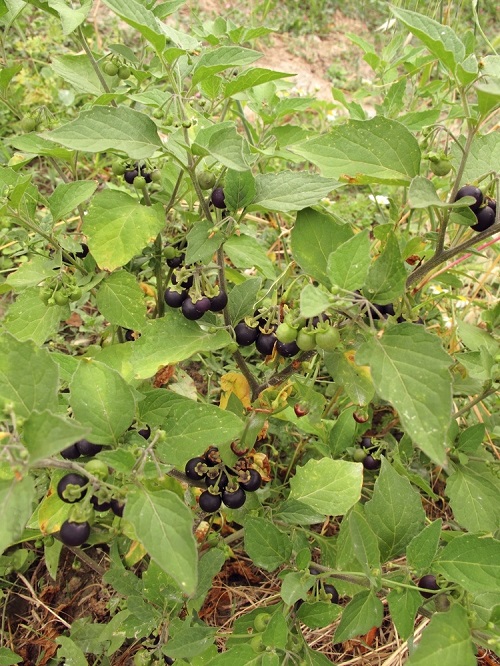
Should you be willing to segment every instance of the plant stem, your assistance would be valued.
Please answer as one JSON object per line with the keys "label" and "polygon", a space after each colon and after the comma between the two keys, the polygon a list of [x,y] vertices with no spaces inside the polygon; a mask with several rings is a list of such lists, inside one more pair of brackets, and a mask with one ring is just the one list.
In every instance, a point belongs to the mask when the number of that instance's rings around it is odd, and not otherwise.
{"label": "plant stem", "polygon": [[483,401],[487,397],[496,393],[496,389],[494,387],[490,387],[486,389],[480,394],[466,404],[465,406],[453,413],[452,418],[457,419],[465,414],[477,404]]}
{"label": "plant stem", "polygon": [[317,353],[314,349],[313,351],[304,352],[294,361],[281,371],[273,375],[265,382],[258,386],[258,394],[267,388],[281,384],[286,379],[292,375],[296,370],[295,364],[305,362],[312,358]]}
{"label": "plant stem", "polygon": [[[111,92],[96,60],[88,44],[81,28],[82,27],[78,27],[77,34],[78,39],[88,57],[95,72],[106,94]],[[116,107],[117,106],[115,101],[111,99],[111,105]]]}

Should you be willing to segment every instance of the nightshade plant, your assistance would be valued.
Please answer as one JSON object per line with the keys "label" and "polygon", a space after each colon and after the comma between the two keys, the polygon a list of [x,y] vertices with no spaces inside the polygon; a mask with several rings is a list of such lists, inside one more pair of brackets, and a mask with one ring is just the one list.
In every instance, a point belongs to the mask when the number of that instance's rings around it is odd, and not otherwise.
{"label": "nightshade plant", "polygon": [[[500,59],[494,52],[476,56],[473,32],[460,37],[449,27],[412,11],[391,8],[399,28],[381,54],[357,39],[385,92],[374,117],[334,90],[347,114],[328,130],[301,127],[314,100],[289,94],[288,74],[258,66],[260,52],[249,46],[269,30],[239,26],[222,17],[181,31],[165,21],[183,1],[102,0],[102,4],[132,28],[137,47],[96,41],[87,0],[77,8],[62,2],[0,1],[5,61],[0,72],[0,99],[11,122],[4,134],[0,172],[0,211],[5,248],[15,243],[16,254],[3,268],[2,294],[5,308],[0,341],[0,404],[3,412],[0,490],[0,543],[7,587],[38,543],[54,576],[63,543],[87,558],[103,543],[109,550],[105,579],[116,599],[111,610],[109,641],[87,641],[80,628],[61,634],[54,662],[87,663],[85,653],[108,659],[128,649],[146,663],[267,665],[331,663],[305,641],[304,630],[330,626],[333,647],[381,626],[386,609],[401,639],[411,644],[416,618],[430,618],[408,660],[409,665],[435,666],[437,642],[441,666],[476,664],[476,647],[500,653],[500,514],[498,381],[500,305],[484,306],[499,288],[498,273],[480,274],[490,259],[498,267],[500,147]],[[71,89],[75,103],[47,111],[29,108],[23,103],[22,55],[5,47],[26,12],[60,21],[69,52],[49,57],[51,71]],[[264,572],[279,572],[279,591],[258,621],[261,607],[238,618],[230,637],[198,619],[212,579],[239,548]],[[356,192],[380,191],[390,199],[369,224],[347,225],[336,202]],[[188,391],[169,383],[176,369],[189,369],[195,360],[210,379],[210,391]],[[209,530],[201,545],[193,534],[203,512],[222,514],[232,533]],[[471,294],[466,321],[454,307],[462,293]],[[445,169],[428,169],[429,150],[448,162]],[[2,664],[20,661],[11,648],[1,646]],[[446,502],[449,510],[436,518],[435,501]],[[85,326],[84,344],[75,333]]]}

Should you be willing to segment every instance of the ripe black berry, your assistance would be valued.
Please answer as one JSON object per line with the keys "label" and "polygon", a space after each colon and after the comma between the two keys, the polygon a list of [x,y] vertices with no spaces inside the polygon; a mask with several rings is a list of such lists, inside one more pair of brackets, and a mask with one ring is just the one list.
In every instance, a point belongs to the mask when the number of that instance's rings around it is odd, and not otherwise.
{"label": "ripe black berry", "polygon": [[180,294],[179,292],[169,288],[167,288],[164,295],[164,299],[167,305],[173,308],[177,308],[181,307],[184,301],[188,295],[187,291],[183,290]]}
{"label": "ripe black berry", "polygon": [[436,578],[433,574],[428,574],[419,579],[418,585],[421,595],[425,598],[430,598],[434,593],[440,589],[437,583]]}
{"label": "ripe black berry", "polygon": [[211,198],[211,202],[216,208],[223,209],[225,208],[225,199],[224,192],[222,187],[217,187],[212,191]]}
{"label": "ripe black berry", "polygon": [[278,340],[276,346],[278,353],[282,356],[287,358],[292,357],[299,353],[300,349],[295,341],[284,343]]}
{"label": "ripe black berry", "polygon": [[199,505],[202,510],[208,513],[213,513],[217,511],[221,506],[222,500],[220,495],[215,495],[211,493],[207,490],[207,491],[202,492],[199,498]]}
{"label": "ripe black berry", "polygon": [[194,302],[194,306],[195,310],[202,313],[203,314],[209,310],[211,306],[211,299],[205,296]]}
{"label": "ripe black berry", "polygon": [[91,503],[96,511],[103,512],[108,511],[111,507],[111,503],[109,502],[104,502],[100,503],[98,498],[96,496],[92,496],[90,500]]}
{"label": "ripe black berry", "polygon": [[61,456],[66,459],[75,459],[79,457],[80,453],[76,444],[73,444],[61,451]]}
{"label": "ripe black berry", "polygon": [[185,469],[185,473],[188,478],[198,481],[203,479],[205,475],[203,473],[199,473],[196,469],[198,465],[206,464],[204,458],[196,457],[189,460],[186,464]]}
{"label": "ripe black berry", "polygon": [[148,184],[152,182],[152,177],[151,173],[147,171],[145,166],[142,166],[140,170],[141,176],[144,177],[145,180]]}
{"label": "ripe black berry", "polygon": [[237,490],[233,491],[224,490],[222,493],[222,500],[225,505],[229,508],[236,509],[242,507],[246,500],[246,494],[243,488],[239,487]]}
{"label": "ripe black berry", "polygon": [[260,488],[261,484],[261,476],[257,470],[251,468],[251,469],[247,470],[248,476],[248,480],[244,482],[239,483],[240,487],[247,491],[251,492],[255,491]]}
{"label": "ripe black berry", "polygon": [[274,347],[277,342],[276,334],[272,333],[259,333],[257,338],[255,342],[257,350],[262,354],[266,355],[270,355],[273,353]]}
{"label": "ripe black berry", "polygon": [[459,189],[456,195],[455,200],[456,201],[466,196],[471,196],[477,201],[469,207],[474,212],[478,211],[483,202],[483,195],[480,189],[474,186],[470,185],[466,185]]}
{"label": "ripe black berry", "polygon": [[381,465],[381,461],[377,459],[375,459],[372,455],[368,454],[363,460],[362,463],[364,468],[368,470],[374,471],[379,469]]}
{"label": "ripe black berry", "polygon": [[208,487],[212,487],[217,486],[219,490],[223,490],[229,483],[229,479],[226,473],[221,471],[216,468],[212,468],[206,475],[206,483]]}
{"label": "ripe black berry", "polygon": [[82,439],[75,444],[79,451],[80,455],[85,456],[92,456],[98,453],[103,449],[102,445],[92,443],[85,439]]}
{"label": "ripe black berry", "polygon": [[471,226],[472,229],[479,232],[484,231],[494,224],[495,220],[495,211],[488,205],[475,212],[477,223]]}
{"label": "ripe black berry", "polygon": [[59,535],[62,542],[68,546],[78,546],[83,545],[90,535],[90,526],[88,522],[78,523],[65,520],[61,526],[60,533]]}
{"label": "ripe black berry", "polygon": [[217,295],[212,297],[210,300],[210,307],[209,309],[213,312],[219,312],[223,310],[226,306],[228,302],[228,297],[225,291],[220,291]]}
{"label": "ripe black berry", "polygon": [[124,336],[126,341],[135,341],[140,335],[141,334],[137,333],[131,329],[127,329],[125,330],[125,334]]}
{"label": "ripe black berry", "polygon": [[79,474],[75,473],[69,473],[60,479],[57,486],[57,494],[61,500],[67,503],[74,503],[80,501],[84,495],[86,491],[81,491],[79,495],[72,499],[67,499],[63,494],[66,489],[69,485],[73,485],[82,487],[87,484],[87,479],[83,476]]}
{"label": "ripe black berry", "polygon": [[489,197],[488,197],[486,201],[487,204],[494,212],[496,215],[496,200]]}
{"label": "ripe black berry", "polygon": [[151,434],[151,430],[149,426],[147,424],[145,427],[139,430],[138,429],[138,434],[142,436],[144,439],[148,439],[149,438]]}
{"label": "ripe black berry", "polygon": [[241,346],[248,346],[255,342],[259,334],[259,329],[256,327],[251,327],[247,325],[243,320],[236,325],[234,329],[236,342]]}
{"label": "ripe black berry", "polygon": [[[194,281],[194,277],[195,276],[191,275],[184,280],[183,281],[180,286],[184,289],[190,289],[193,285]],[[174,271],[172,275],[171,280],[173,285],[177,285],[178,283],[178,278]]]}
{"label": "ripe black berry", "polygon": [[89,248],[87,244],[85,243],[81,243],[82,250],[78,252],[75,253],[75,257],[80,258],[78,259],[83,259],[87,256],[89,252]]}
{"label": "ripe black berry", "polygon": [[136,169],[130,169],[126,171],[125,170],[124,177],[125,181],[129,184],[133,184],[133,183],[135,179],[138,175],[138,170]]}
{"label": "ripe black berry", "polygon": [[110,502],[112,512],[117,516],[122,518],[124,510],[125,506],[125,502],[123,500],[119,500],[115,498],[112,498]]}
{"label": "ripe black berry", "polygon": [[324,584],[323,587],[324,592],[331,595],[331,603],[337,604],[339,600],[339,596],[338,592],[334,586],[330,584]]}
{"label": "ripe black berry", "polygon": [[190,296],[187,296],[184,300],[181,307],[183,316],[190,320],[196,320],[201,318],[204,313],[197,310]]}

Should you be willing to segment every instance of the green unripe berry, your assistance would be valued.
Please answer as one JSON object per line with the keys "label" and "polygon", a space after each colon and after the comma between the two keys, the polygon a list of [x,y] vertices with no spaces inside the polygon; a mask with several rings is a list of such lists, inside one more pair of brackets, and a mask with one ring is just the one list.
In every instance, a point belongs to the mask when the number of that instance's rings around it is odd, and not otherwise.
{"label": "green unripe berry", "polygon": [[271,619],[271,614],[269,613],[263,612],[258,614],[255,618],[253,623],[254,627],[257,632],[263,632],[268,625]]}
{"label": "green unripe berry", "polygon": [[340,341],[340,335],[337,329],[330,327],[325,330],[321,330],[316,333],[316,345],[321,349],[328,352],[334,351],[338,345]]}
{"label": "green unripe berry", "polygon": [[316,348],[316,333],[303,328],[298,333],[296,341],[299,348],[304,351],[310,351]]}
{"label": "green unripe berry", "polygon": [[39,292],[39,296],[42,301],[46,304],[48,304],[48,302],[52,295],[52,290],[46,287],[41,287]]}
{"label": "green unripe berry", "polygon": [[362,448],[356,448],[353,454],[353,461],[358,462],[362,462],[366,456],[366,451]]}
{"label": "green unripe berry", "polygon": [[131,69],[127,66],[124,65],[119,67],[117,73],[118,77],[122,80],[125,80],[129,78],[131,74]]}
{"label": "green unripe berry", "polygon": [[163,119],[164,114],[162,109],[160,108],[158,108],[154,110],[152,114],[153,118],[160,120]]}
{"label": "green unripe berry", "polygon": [[84,464],[84,469],[89,473],[104,481],[108,475],[108,468],[106,464],[102,461],[98,459],[93,459]]}
{"label": "green unripe berry", "polygon": [[124,164],[120,161],[114,161],[112,165],[112,171],[114,175],[120,176],[124,174],[127,169],[126,170],[126,165]]}
{"label": "green unripe berry", "polygon": [[429,166],[433,174],[439,176],[444,176],[448,175],[452,168],[452,165],[449,159],[443,159],[436,161],[431,161]]}
{"label": "green unripe berry", "polygon": [[202,190],[208,190],[213,188],[216,182],[216,178],[215,174],[207,170],[205,170],[198,173],[197,176],[198,182]]}
{"label": "green unripe berry", "polygon": [[253,650],[257,653],[265,651],[265,647],[262,640],[261,636],[258,634],[254,636],[253,636],[251,640],[250,641],[250,645]]}
{"label": "green unripe berry", "polygon": [[184,120],[182,123],[182,127],[186,128],[190,128],[192,125],[192,121],[190,120]]}
{"label": "green unripe berry", "polygon": [[56,291],[56,292],[53,297],[55,301],[56,305],[63,306],[67,304],[69,300],[69,296],[65,289],[60,291]]}
{"label": "green unripe berry", "polygon": [[298,331],[294,328],[285,322],[282,322],[276,330],[276,336],[278,340],[284,343],[288,343],[292,342],[296,340],[298,336]]}
{"label": "green unripe berry", "polygon": [[105,74],[109,76],[116,76],[118,72],[118,68],[116,64],[115,63],[111,61],[106,61],[103,66],[102,69]]}
{"label": "green unripe berry", "polygon": [[37,126],[37,121],[32,117],[28,116],[24,118],[23,118],[21,122],[21,127],[23,131],[27,133],[35,130]]}
{"label": "green unripe berry", "polygon": [[151,172],[151,176],[152,182],[159,183],[161,182],[161,171],[157,169],[156,169]]}
{"label": "green unripe berry", "polygon": [[139,189],[143,189],[146,185],[146,179],[142,176],[136,176],[134,179],[133,183],[135,188]]}
{"label": "green unripe berry", "polygon": [[83,292],[81,288],[79,287],[75,287],[70,290],[69,296],[69,300],[72,302],[78,301],[81,297]]}

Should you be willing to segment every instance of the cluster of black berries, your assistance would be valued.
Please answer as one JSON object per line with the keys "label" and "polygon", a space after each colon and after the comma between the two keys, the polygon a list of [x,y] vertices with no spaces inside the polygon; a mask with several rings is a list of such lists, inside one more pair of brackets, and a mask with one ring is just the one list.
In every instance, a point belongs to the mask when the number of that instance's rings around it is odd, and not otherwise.
{"label": "cluster of black berries", "polygon": [[202,510],[208,513],[214,513],[220,508],[222,503],[228,508],[235,509],[242,507],[246,500],[246,492],[253,492],[260,488],[262,480],[260,473],[251,466],[251,462],[248,458],[240,457],[232,469],[222,462],[218,448],[211,445],[202,456],[193,458],[188,461],[185,467],[185,473],[188,478],[195,481],[205,481],[208,490],[203,491],[199,498],[199,505]]}
{"label": "cluster of black berries", "polygon": [[261,317],[256,313],[254,325],[243,320],[238,323],[234,328],[236,342],[242,347],[254,344],[259,352],[266,356],[273,354],[274,348],[282,356],[287,358],[292,357],[299,353],[300,349],[295,340],[288,342],[284,342],[278,339],[276,333],[277,325],[269,323],[266,319]]}
{"label": "cluster of black berries", "polygon": [[[317,599],[329,599],[332,604],[339,604],[339,594],[335,586],[329,583],[324,583],[321,578],[317,578],[315,583],[307,595],[313,596]],[[315,566],[310,566],[309,569],[310,575],[319,576],[321,572]],[[297,611],[304,601],[303,599],[299,599],[294,605],[294,609]]]}
{"label": "cluster of black berries", "polygon": [[372,439],[368,436],[364,436],[361,441],[361,446],[354,451],[353,458],[356,462],[361,462],[364,468],[371,471],[377,471],[381,466],[381,460],[371,455],[378,449],[372,445]]}
{"label": "cluster of black berries", "polygon": [[127,167],[123,175],[125,181],[129,184],[134,184],[134,180],[139,176],[142,176],[147,184],[151,183],[153,179],[153,174],[146,169],[145,165],[140,166],[136,163],[128,168]]}
{"label": "cluster of black berries", "polygon": [[494,224],[496,216],[496,200],[488,197],[484,198],[482,191],[477,187],[470,185],[466,185],[458,190],[455,200],[456,201],[466,196],[472,196],[476,202],[469,206],[471,211],[475,214],[477,222],[470,227],[476,231],[481,232],[486,230]]}
{"label": "cluster of black berries", "polygon": [[171,277],[173,287],[167,288],[164,294],[165,303],[170,307],[175,308],[180,308],[184,317],[190,320],[196,320],[201,318],[207,311],[216,312],[221,312],[226,306],[228,302],[228,298],[226,292],[219,288],[219,292],[211,296],[199,292],[195,293],[193,289],[194,281],[194,277],[192,274],[185,276],[183,274],[184,269],[189,269],[189,266],[184,266],[185,253],[182,251],[182,247],[179,243],[169,247],[174,249],[174,253],[168,253],[166,262],[168,266],[174,270]]}
{"label": "cluster of black berries", "polygon": [[[57,495],[63,502],[74,504],[83,500],[91,486],[88,478],[76,472],[70,472],[62,477],[57,484]],[[59,535],[62,542],[69,546],[80,546],[86,542],[90,534],[90,525],[88,521],[80,522],[68,519],[62,523]],[[60,455],[67,459],[75,459],[81,456],[89,457],[96,454],[102,449],[102,445],[93,444],[87,440],[82,439],[63,450]],[[95,510],[101,512],[112,510],[114,514],[121,517],[124,509],[124,504],[122,500],[113,497],[109,502],[103,502],[95,495],[90,496],[90,502]],[[94,459],[85,465],[89,472],[102,478],[106,476],[108,471],[104,462]]]}

